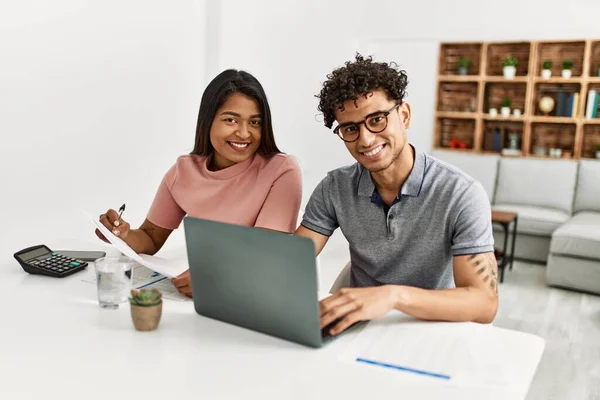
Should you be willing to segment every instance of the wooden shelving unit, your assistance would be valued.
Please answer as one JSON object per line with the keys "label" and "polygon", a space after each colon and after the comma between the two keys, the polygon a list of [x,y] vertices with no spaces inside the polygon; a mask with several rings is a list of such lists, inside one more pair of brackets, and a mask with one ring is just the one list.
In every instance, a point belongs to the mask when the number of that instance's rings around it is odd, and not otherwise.
{"label": "wooden shelving unit", "polygon": [[[594,89],[600,93],[600,39],[594,40],[571,40],[503,42],[442,43],[440,47],[437,86],[437,97],[435,114],[434,147],[457,151],[481,153],[501,153],[502,149],[509,147],[509,138],[519,137],[521,157],[548,157],[547,153],[543,155],[539,152],[540,148],[561,148],[563,158],[595,158],[595,146],[600,144],[600,109],[597,118],[586,120],[585,115],[589,90]],[[502,61],[508,54],[518,59],[516,74],[513,79],[503,78]],[[539,101],[544,96],[553,97],[554,109],[546,115],[540,110]],[[471,65],[467,75],[457,74],[460,58],[470,59]],[[562,78],[561,73],[564,60],[571,60],[573,64],[571,78]],[[552,61],[552,76],[547,79],[541,76],[542,64],[547,60]],[[511,104],[511,115],[507,117],[500,114],[502,100],[509,97]],[[575,97],[575,92],[580,97],[574,110],[570,100]],[[491,107],[498,109],[498,115],[492,116],[488,112]],[[516,108],[520,109],[522,115],[514,116],[512,112]],[[564,105],[566,100],[568,106],[558,110],[557,104]]]}

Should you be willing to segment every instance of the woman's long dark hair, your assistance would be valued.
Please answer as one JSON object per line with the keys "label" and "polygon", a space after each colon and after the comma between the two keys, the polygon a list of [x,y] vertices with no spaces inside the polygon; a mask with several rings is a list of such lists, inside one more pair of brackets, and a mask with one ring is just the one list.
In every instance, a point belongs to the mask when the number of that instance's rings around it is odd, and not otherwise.
{"label": "woman's long dark hair", "polygon": [[261,139],[257,152],[264,156],[270,156],[281,152],[276,145],[273,131],[271,114],[266,95],[262,86],[256,78],[247,72],[230,69],[222,72],[212,80],[205,90],[202,97],[198,117],[194,149],[191,153],[204,156],[211,155],[214,149],[210,141],[210,133],[213,121],[217,111],[232,93],[240,93],[258,102],[262,119],[261,124],[262,128]]}

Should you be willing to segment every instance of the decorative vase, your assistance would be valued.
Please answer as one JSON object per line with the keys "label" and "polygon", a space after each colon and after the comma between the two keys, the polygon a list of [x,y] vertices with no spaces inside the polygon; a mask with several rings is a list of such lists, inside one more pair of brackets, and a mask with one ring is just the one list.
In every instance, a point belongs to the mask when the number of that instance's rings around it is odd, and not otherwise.
{"label": "decorative vase", "polygon": [[572,70],[568,69],[563,69],[562,72],[562,77],[566,79],[570,79],[572,75]]}
{"label": "decorative vase", "polygon": [[519,135],[516,133],[509,133],[509,148],[512,150],[517,150],[520,148],[519,141]]}
{"label": "decorative vase", "polygon": [[521,110],[516,108],[516,109],[513,110],[513,116],[518,118],[519,117],[521,116]]}
{"label": "decorative vase", "polygon": [[491,108],[490,107],[489,112],[490,117],[494,117],[493,118],[497,117],[498,113],[497,109],[495,108]]}
{"label": "decorative vase", "polygon": [[541,72],[541,76],[545,79],[549,79],[551,77],[552,73],[550,69],[543,69]]}
{"label": "decorative vase", "polygon": [[516,74],[516,67],[514,66],[507,66],[503,67],[503,74],[505,79],[514,79]]}
{"label": "decorative vase", "polygon": [[551,148],[549,151],[549,155],[552,157],[556,158],[560,158],[562,155],[562,149],[558,148]]}
{"label": "decorative vase", "polygon": [[160,322],[162,313],[162,300],[159,304],[152,306],[143,306],[131,305],[131,315],[134,326],[136,330],[141,331],[150,331],[155,330],[158,326]]}
{"label": "decorative vase", "polygon": [[510,107],[502,107],[501,109],[501,113],[503,117],[509,117],[510,115]]}

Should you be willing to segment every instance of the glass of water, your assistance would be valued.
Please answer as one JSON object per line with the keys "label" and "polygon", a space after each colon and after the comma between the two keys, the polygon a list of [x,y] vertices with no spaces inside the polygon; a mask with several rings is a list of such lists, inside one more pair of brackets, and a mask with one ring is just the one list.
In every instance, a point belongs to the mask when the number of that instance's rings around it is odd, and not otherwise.
{"label": "glass of water", "polygon": [[98,298],[100,307],[114,309],[118,308],[119,304],[127,302],[130,294],[132,278],[132,270],[135,262],[126,256],[108,256],[96,260],[95,264]]}

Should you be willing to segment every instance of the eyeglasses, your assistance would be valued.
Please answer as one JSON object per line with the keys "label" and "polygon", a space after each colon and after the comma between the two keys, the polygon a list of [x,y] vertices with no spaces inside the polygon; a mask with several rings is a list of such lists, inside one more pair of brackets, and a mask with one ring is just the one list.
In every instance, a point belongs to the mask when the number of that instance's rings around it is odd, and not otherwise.
{"label": "eyeglasses", "polygon": [[393,111],[399,107],[402,103],[397,103],[390,110],[383,112],[377,112],[370,115],[363,121],[356,123],[351,123],[339,125],[333,130],[333,133],[339,136],[344,142],[353,142],[359,139],[360,133],[360,125],[364,124],[367,130],[373,133],[379,133],[386,129],[388,122],[388,115]]}

